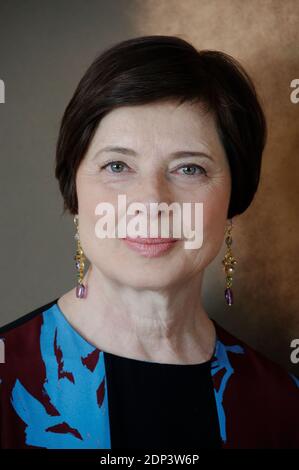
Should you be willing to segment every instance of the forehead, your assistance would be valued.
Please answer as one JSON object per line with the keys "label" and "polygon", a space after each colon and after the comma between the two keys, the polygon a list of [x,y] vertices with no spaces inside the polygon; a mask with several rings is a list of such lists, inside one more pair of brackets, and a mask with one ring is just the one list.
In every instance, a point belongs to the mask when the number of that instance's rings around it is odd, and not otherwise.
{"label": "forehead", "polygon": [[197,145],[200,145],[207,150],[215,152],[221,152],[223,151],[216,128],[214,116],[210,113],[202,103],[195,103],[187,102],[180,104],[174,101],[165,101],[141,105],[127,106],[122,106],[114,109],[105,116],[100,122],[95,133],[90,150],[91,152],[96,151],[101,147],[107,145],[121,145],[131,147],[135,147],[138,152],[138,147],[148,145],[158,147],[163,151],[164,148],[176,150],[176,147]]}
{"label": "forehead", "polygon": [[206,112],[203,105],[198,103],[192,104],[188,102],[181,104],[174,102],[157,102],[142,105],[128,106],[122,106],[114,109],[105,116],[101,121],[98,128],[99,132],[106,132],[113,128],[117,131],[125,130],[130,131],[132,125],[136,128],[144,129],[149,128],[157,129],[162,125],[164,129],[170,129],[181,127],[193,128],[197,129],[214,121],[211,114]]}

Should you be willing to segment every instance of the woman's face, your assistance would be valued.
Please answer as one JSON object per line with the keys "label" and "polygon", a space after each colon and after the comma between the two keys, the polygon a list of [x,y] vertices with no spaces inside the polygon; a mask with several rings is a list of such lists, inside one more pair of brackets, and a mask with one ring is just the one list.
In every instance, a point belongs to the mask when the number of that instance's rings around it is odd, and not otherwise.
{"label": "woman's face", "polygon": [[[197,275],[214,259],[222,245],[227,219],[231,187],[230,171],[224,150],[217,134],[214,119],[200,104],[185,103],[180,105],[174,102],[160,102],[143,105],[118,107],[106,115],[101,121],[85,156],[78,169],[76,177],[80,239],[83,250],[90,263],[110,279],[135,288],[161,289],[180,284]],[[203,242],[201,247],[196,249],[185,249],[183,232],[182,239],[174,243],[171,248],[159,256],[149,257],[132,249],[122,238],[98,238],[94,229],[100,216],[95,214],[95,208],[99,203],[104,202],[112,204],[117,215],[118,195],[125,195],[127,207],[133,202],[143,202],[147,209],[152,202],[169,204],[176,202],[182,207],[186,203],[203,203]],[[121,147],[132,151],[100,150],[108,146]],[[192,151],[206,154],[196,155],[187,154]],[[127,221],[133,218],[127,215]],[[192,219],[194,223],[194,211]]]}

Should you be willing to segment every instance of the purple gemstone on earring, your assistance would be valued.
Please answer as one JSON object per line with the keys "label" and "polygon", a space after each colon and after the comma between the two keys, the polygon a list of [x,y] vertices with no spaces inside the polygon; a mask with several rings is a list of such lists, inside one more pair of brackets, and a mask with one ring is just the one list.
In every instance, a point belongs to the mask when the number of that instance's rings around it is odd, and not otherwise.
{"label": "purple gemstone on earring", "polygon": [[76,288],[76,297],[79,298],[86,298],[87,292],[87,286],[85,286],[82,284],[78,284]]}
{"label": "purple gemstone on earring", "polygon": [[231,306],[233,303],[233,293],[231,289],[230,288],[226,288],[225,291],[225,298],[228,305]]}

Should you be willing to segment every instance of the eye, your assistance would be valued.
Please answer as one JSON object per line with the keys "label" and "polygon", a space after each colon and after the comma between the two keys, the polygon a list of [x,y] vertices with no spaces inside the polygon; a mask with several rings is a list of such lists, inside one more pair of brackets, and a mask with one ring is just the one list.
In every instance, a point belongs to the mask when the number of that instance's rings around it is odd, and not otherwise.
{"label": "eye", "polygon": [[110,168],[110,172],[115,173],[120,173],[124,171],[122,170],[126,167],[128,168],[126,164],[120,161],[111,161],[100,168],[103,169]]}
{"label": "eye", "polygon": [[184,165],[184,166],[179,168],[178,170],[183,170],[183,174],[187,176],[197,176],[202,174],[206,175],[207,174],[206,170],[202,167],[198,165],[194,164],[189,164],[191,165]]}

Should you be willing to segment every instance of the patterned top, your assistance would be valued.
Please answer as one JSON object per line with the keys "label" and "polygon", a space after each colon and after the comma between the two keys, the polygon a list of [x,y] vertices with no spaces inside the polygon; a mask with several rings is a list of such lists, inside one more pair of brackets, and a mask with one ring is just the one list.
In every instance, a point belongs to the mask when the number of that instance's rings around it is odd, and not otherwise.
{"label": "patterned top", "polygon": [[199,364],[164,364],[121,357],[98,349],[82,337],[71,325],[61,311],[55,299],[1,328],[0,335],[5,347],[5,362],[0,364],[0,448],[101,449],[150,447],[195,448],[299,448],[299,379],[226,331],[213,319],[217,336],[214,354],[210,361]]}

